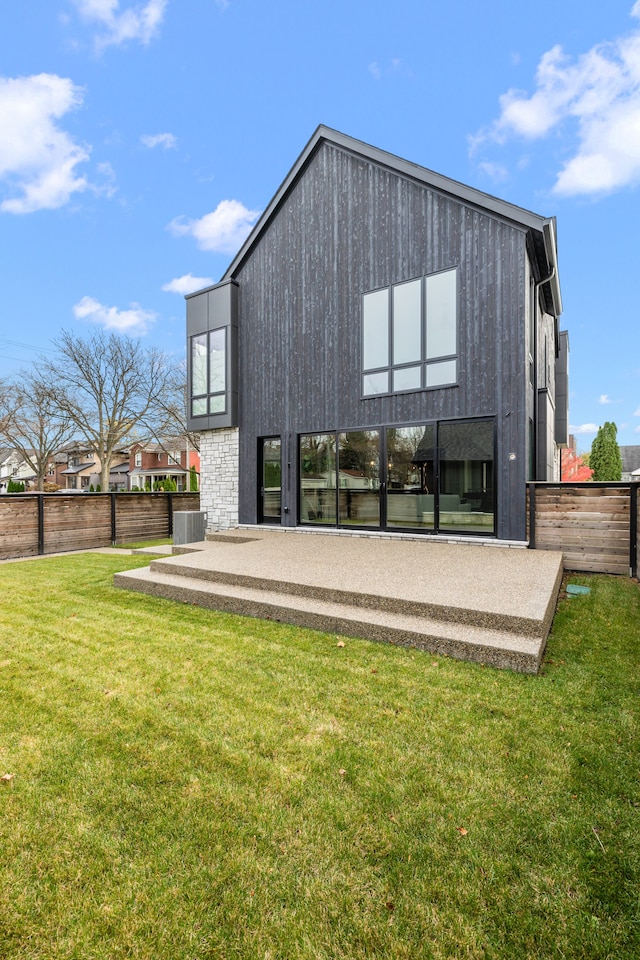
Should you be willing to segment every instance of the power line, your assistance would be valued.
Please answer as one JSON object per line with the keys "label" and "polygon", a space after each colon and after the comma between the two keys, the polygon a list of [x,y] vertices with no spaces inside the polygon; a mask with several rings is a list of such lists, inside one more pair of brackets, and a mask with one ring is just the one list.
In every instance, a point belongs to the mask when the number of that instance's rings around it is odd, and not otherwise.
{"label": "power line", "polygon": [[[50,348],[49,348],[27,344],[19,341],[4,337],[0,337],[0,343],[20,347],[25,349],[34,350],[41,352],[55,353],[56,351]],[[8,358],[12,360],[16,358]]]}

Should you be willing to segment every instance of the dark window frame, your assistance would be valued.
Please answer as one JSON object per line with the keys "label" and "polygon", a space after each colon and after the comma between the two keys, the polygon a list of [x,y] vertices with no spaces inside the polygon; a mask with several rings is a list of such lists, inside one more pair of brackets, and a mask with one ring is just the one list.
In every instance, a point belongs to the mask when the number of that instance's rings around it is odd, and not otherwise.
{"label": "dark window frame", "polygon": [[[388,522],[386,500],[388,489],[388,430],[409,427],[434,427],[434,476],[436,485],[434,507],[434,528],[413,531],[420,536],[458,535],[473,538],[486,537],[492,539],[497,538],[498,522],[497,508],[498,500],[497,450],[498,445],[496,416],[427,419],[417,422],[388,423],[328,430],[313,430],[300,432],[297,437],[297,458],[298,462],[297,489],[297,525],[318,528],[327,527],[339,529],[374,529],[408,533],[406,528],[394,526]],[[491,498],[491,511],[493,515],[493,524],[490,530],[485,531],[471,530],[467,531],[454,524],[447,526],[440,523],[440,463],[440,429],[443,424],[462,424],[491,423],[493,427],[493,458]],[[339,478],[339,438],[342,433],[378,431],[380,443],[379,453],[380,521],[378,528],[367,525],[340,524],[339,498],[340,493]],[[336,482],[334,494],[336,523],[328,524],[302,518],[302,463],[301,450],[303,437],[330,436],[334,439]]]}
{"label": "dark window frame", "polygon": [[[190,371],[189,396],[191,417],[195,418],[227,413],[228,405],[228,354],[229,346],[228,325],[220,325],[209,330],[194,334],[190,338]],[[224,343],[224,389],[216,391],[210,391],[210,375],[211,339],[212,335],[219,333],[223,331]],[[207,390],[203,393],[194,393],[194,356],[193,352],[194,346],[194,341],[205,337],[205,374],[204,379]],[[223,408],[218,410],[212,410],[212,399],[223,397]],[[198,401],[205,401],[206,409],[200,413],[195,413],[195,406]]]}
{"label": "dark window frame", "polygon": [[[392,395],[421,392],[458,386],[459,380],[459,317],[460,313],[459,266],[457,265],[367,291],[361,295],[360,394],[362,400]],[[427,357],[428,318],[427,313],[427,285],[430,278],[451,272],[455,272],[455,353],[434,357]],[[395,364],[394,349],[395,319],[394,314],[394,292],[396,288],[419,281],[420,287],[420,357]],[[387,351],[388,365],[368,368],[364,366],[365,358],[365,296],[388,290],[388,315],[387,324],[388,346]],[[427,384],[429,368],[451,361],[456,362],[456,375],[454,380],[432,385]],[[394,390],[394,373],[420,367],[420,386]],[[365,392],[365,379],[376,374],[387,374],[387,389],[379,392]]]}

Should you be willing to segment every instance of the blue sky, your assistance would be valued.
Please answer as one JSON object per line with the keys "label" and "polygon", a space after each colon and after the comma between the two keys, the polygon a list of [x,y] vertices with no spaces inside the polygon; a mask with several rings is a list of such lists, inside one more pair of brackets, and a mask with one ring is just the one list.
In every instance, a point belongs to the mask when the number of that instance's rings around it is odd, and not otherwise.
{"label": "blue sky", "polygon": [[558,221],[560,276],[571,349],[571,424],[582,450],[588,450],[598,424],[615,419],[621,444],[640,444],[640,243],[640,0],[538,1],[534,8],[508,0],[394,0],[38,0],[0,4],[0,376],[10,375],[48,349],[61,328],[88,334],[95,326],[129,333],[180,357],[184,352],[184,293],[220,278],[233,254],[320,123]]}

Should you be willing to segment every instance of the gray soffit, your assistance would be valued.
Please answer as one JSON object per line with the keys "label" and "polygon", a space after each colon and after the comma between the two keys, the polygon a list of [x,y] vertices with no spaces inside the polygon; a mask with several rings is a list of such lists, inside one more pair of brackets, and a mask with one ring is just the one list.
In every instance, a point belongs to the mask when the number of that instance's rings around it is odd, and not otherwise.
{"label": "gray soffit", "polygon": [[397,175],[405,177],[473,207],[483,212],[487,212],[533,233],[536,256],[542,261],[540,265],[543,276],[547,276],[553,268],[555,275],[549,285],[554,313],[558,317],[562,308],[557,267],[555,218],[546,218],[389,153],[320,124],[316,130],[221,279],[221,283],[232,279],[296,182],[302,174],[308,162],[323,143],[328,143],[389,170]]}

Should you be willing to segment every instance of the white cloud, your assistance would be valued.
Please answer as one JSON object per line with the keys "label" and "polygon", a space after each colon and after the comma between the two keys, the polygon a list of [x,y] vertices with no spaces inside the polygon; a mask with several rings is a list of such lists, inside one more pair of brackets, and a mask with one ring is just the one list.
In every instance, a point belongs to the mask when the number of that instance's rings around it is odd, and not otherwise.
{"label": "white cloud", "polygon": [[158,30],[163,19],[168,0],[148,0],[145,4],[120,10],[120,0],[75,0],[75,4],[81,16],[86,20],[97,24],[104,30],[96,37],[96,45],[100,50],[110,45],[119,45],[130,40],[138,40],[145,45],[149,43]]}
{"label": "white cloud", "polygon": [[609,404],[613,402],[606,394],[602,394],[599,398],[599,403],[604,405]]}
{"label": "white cloud", "polygon": [[[640,417],[640,407],[638,407],[634,412],[634,416],[636,416]],[[638,0],[639,5],[640,4],[640,0]]]}
{"label": "white cloud", "polygon": [[42,209],[56,209],[67,203],[74,192],[80,192],[88,188],[87,179],[76,171],[77,166],[89,159],[90,147],[75,142],[72,137],[58,126],[57,120],[82,103],[83,91],[70,80],[49,73],[33,76],[0,79],[0,181],[5,181],[14,195],[0,202],[0,210],[17,214],[29,213]]}
{"label": "white cloud", "polygon": [[137,335],[144,335],[155,321],[157,316],[154,312],[145,310],[135,303],[130,304],[130,310],[120,310],[115,307],[107,307],[91,297],[85,296],[73,308],[75,317],[101,326],[105,329],[121,333]]}
{"label": "white cloud", "polygon": [[[640,182],[640,29],[627,36],[596,45],[574,60],[565,54],[558,44],[542,55],[536,74],[536,90],[530,95],[523,91],[512,89],[500,97],[501,115],[490,128],[471,138],[472,152],[488,141],[503,143],[513,135],[532,140],[542,138],[556,132],[577,137],[572,146],[572,154],[557,175],[553,190],[557,195],[601,194]],[[633,17],[640,18],[640,2],[636,2],[630,12]]]}
{"label": "white cloud", "polygon": [[591,423],[581,424],[583,425],[571,426],[569,428],[569,432],[575,435],[597,433],[598,429],[599,429],[598,425]]}
{"label": "white cloud", "polygon": [[151,149],[160,146],[165,150],[177,148],[177,139],[172,133],[161,133],[154,135],[142,135],[140,139],[145,146]]}
{"label": "white cloud", "polygon": [[212,285],[214,281],[212,278],[204,277],[195,277],[189,273],[173,280],[162,286],[162,290],[168,292],[172,292],[184,295],[188,294]]}
{"label": "white cloud", "polygon": [[115,194],[117,189],[115,185],[116,177],[115,172],[109,162],[102,162],[97,165],[97,171],[104,179],[103,185],[92,185],[91,188],[94,193],[98,195],[104,195],[110,198]]}
{"label": "white cloud", "polygon": [[479,163],[479,167],[486,176],[495,183],[501,183],[508,179],[509,174],[507,168],[503,165],[488,161]]}
{"label": "white cloud", "polygon": [[240,202],[235,200],[222,200],[214,211],[197,220],[188,220],[183,217],[176,218],[169,225],[169,229],[177,236],[190,235],[195,238],[200,248],[208,251],[231,254],[237,252],[248,235],[261,211],[249,210]]}
{"label": "white cloud", "polygon": [[413,76],[412,72],[404,66],[403,61],[399,58],[393,58],[383,65],[376,61],[372,62],[368,65],[368,69],[371,74],[376,80],[380,80],[384,76],[399,75],[408,78]]}

